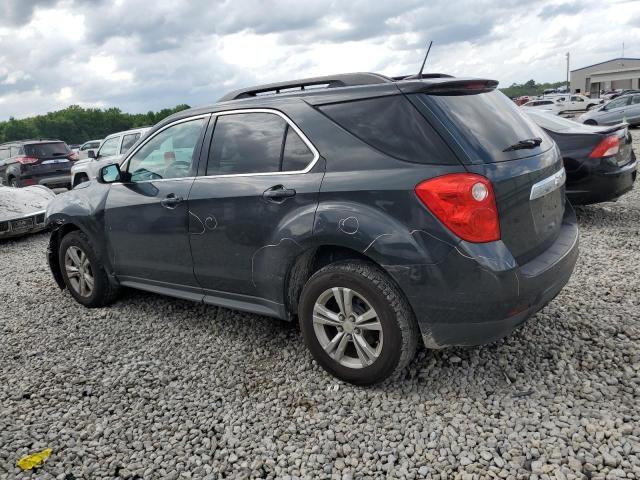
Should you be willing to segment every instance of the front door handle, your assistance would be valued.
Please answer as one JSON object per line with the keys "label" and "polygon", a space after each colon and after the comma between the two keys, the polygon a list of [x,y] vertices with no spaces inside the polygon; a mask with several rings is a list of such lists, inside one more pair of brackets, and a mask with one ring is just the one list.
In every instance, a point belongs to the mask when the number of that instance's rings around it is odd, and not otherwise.
{"label": "front door handle", "polygon": [[183,201],[183,198],[172,193],[166,196],[160,203],[162,207],[169,209],[174,209],[179,204]]}
{"label": "front door handle", "polygon": [[264,198],[270,201],[277,202],[281,202],[288,198],[295,197],[296,193],[295,189],[286,188],[282,185],[277,185],[266,190],[263,194]]}

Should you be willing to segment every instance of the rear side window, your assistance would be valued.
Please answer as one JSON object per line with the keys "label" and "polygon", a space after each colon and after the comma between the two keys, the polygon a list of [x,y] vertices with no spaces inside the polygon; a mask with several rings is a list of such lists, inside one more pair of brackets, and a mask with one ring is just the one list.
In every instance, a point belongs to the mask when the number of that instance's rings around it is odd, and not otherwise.
{"label": "rear side window", "polygon": [[135,133],[133,134],[124,135],[123,137],[122,144],[120,149],[120,153],[122,154],[127,152],[131,147],[140,137],[140,133]]}
{"label": "rear side window", "polygon": [[0,160],[5,160],[9,158],[10,156],[10,152],[9,148],[2,148],[4,149],[0,149]]}
{"label": "rear side window", "polygon": [[458,164],[450,149],[426,120],[404,96],[400,95],[332,104],[319,107],[322,112],[342,127],[363,141],[386,154],[405,161],[429,164]]}
{"label": "rear side window", "polygon": [[24,147],[27,156],[38,157],[38,158],[49,157],[65,156],[69,154],[70,150],[66,143],[62,142],[56,142],[54,143],[43,143],[27,145]]}
{"label": "rear side window", "polygon": [[297,171],[304,170],[310,163],[313,159],[314,155],[296,132],[289,126],[287,125],[285,142],[282,159],[282,171]]}
{"label": "rear side window", "polygon": [[283,118],[278,115],[269,113],[238,113],[218,116],[215,126],[206,175],[273,173],[284,171],[303,171],[315,157],[309,148]]}
{"label": "rear side window", "polygon": [[[438,95],[418,94],[418,98],[444,123],[452,134],[461,144],[472,162],[480,161],[490,163],[526,157],[538,154],[551,147],[544,132],[501,92],[493,91],[492,92],[467,95]],[[542,137],[543,143],[540,148],[505,151],[509,147],[523,140]]]}

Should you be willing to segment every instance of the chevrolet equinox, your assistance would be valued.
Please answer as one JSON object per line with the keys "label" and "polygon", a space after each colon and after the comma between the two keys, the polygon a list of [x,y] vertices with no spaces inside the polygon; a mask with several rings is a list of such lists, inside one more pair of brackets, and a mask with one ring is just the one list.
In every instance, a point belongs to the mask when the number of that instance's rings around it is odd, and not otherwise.
{"label": "chevrolet equinox", "polygon": [[568,281],[578,256],[576,215],[565,199],[565,173],[557,145],[500,92],[494,80],[455,78],[438,74],[391,78],[376,74],[358,73],[264,85],[229,93],[212,106],[182,111],[160,122],[126,154],[123,162],[102,167],[97,178],[57,197],[47,209],[47,222],[53,228],[47,257],[56,282],[86,307],[102,307],[113,301],[122,286],[298,322],[307,346],[319,365],[338,378],[357,384],[371,384],[396,374],[413,358],[419,339],[428,348],[483,344],[505,336],[553,299]]}

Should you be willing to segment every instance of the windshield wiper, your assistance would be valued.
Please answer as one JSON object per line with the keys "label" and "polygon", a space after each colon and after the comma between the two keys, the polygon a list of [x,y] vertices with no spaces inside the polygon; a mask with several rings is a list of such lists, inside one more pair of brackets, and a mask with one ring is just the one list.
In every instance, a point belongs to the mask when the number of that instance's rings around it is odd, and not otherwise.
{"label": "windshield wiper", "polygon": [[503,150],[503,152],[513,151],[523,149],[530,149],[534,148],[538,146],[542,143],[542,139],[539,137],[534,137],[536,138],[527,139],[519,141]]}

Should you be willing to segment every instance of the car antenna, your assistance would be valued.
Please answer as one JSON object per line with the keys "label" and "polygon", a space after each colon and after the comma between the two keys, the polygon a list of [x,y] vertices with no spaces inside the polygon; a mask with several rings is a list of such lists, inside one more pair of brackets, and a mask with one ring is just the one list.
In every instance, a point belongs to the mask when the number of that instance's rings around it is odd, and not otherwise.
{"label": "car antenna", "polygon": [[433,43],[433,41],[430,41],[428,48],[428,49],[424,58],[420,69],[418,73],[417,78],[421,78],[422,76],[423,70],[424,68],[429,54]]}

